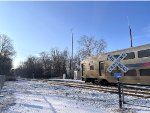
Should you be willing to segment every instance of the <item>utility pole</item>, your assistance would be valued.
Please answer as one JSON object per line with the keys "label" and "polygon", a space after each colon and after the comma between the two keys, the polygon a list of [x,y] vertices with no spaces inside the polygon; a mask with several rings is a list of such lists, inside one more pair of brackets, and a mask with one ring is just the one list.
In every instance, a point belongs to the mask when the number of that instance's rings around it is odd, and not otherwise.
{"label": "utility pole", "polygon": [[129,26],[130,38],[130,47],[133,47],[132,42],[132,33],[130,25]]}
{"label": "utility pole", "polygon": [[129,28],[130,38],[130,47],[133,47],[132,42],[132,33],[129,21],[128,16],[127,17],[128,24]]}
{"label": "utility pole", "polygon": [[73,42],[73,31],[72,34],[72,61],[73,59],[73,45],[74,47]]}
{"label": "utility pole", "polygon": [[73,29],[71,29],[71,33],[72,43],[72,55],[70,61],[70,77],[72,77],[73,67]]}

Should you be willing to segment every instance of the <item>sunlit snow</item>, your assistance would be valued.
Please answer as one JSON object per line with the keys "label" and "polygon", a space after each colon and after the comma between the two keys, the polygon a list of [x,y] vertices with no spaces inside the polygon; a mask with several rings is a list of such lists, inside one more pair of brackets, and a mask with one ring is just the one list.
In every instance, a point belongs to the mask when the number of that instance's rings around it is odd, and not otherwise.
{"label": "sunlit snow", "polygon": [[[90,90],[78,88],[69,87],[57,85],[48,84],[48,82],[37,81],[23,80],[19,80],[17,81],[13,81],[5,82],[5,84],[1,92],[2,95],[5,95],[2,97],[0,97],[0,102],[3,104],[0,106],[2,113],[123,113],[148,113],[150,112],[150,108],[148,107],[143,107],[132,105],[123,105],[123,109],[121,110],[119,109],[118,100],[118,95]],[[150,99],[144,99],[136,97],[126,96],[125,100],[131,100],[136,99],[133,101],[131,101],[131,104],[150,106]]]}

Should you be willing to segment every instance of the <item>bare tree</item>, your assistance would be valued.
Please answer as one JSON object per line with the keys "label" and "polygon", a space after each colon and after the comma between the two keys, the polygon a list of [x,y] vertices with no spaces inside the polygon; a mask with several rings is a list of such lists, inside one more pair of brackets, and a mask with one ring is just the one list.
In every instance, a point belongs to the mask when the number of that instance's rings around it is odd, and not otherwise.
{"label": "bare tree", "polygon": [[75,54],[73,61],[73,64],[74,70],[78,70],[79,72],[80,68],[80,60],[81,62],[79,54]]}
{"label": "bare tree", "polygon": [[5,56],[9,57],[14,55],[15,53],[14,46],[13,48],[12,42],[8,36],[3,34],[1,34],[0,37],[0,53]]}
{"label": "bare tree", "polygon": [[95,46],[95,42],[94,37],[89,37],[85,35],[81,37],[78,42],[79,43],[79,47],[80,49],[79,50],[81,54],[87,56],[91,56],[93,51],[94,51]]}
{"label": "bare tree", "polygon": [[29,56],[31,57],[28,57],[27,61],[24,62],[22,66],[22,70],[24,74],[23,75],[24,77],[31,78],[43,78],[42,75],[43,71],[41,62],[40,62],[39,58],[33,56]]}
{"label": "bare tree", "polygon": [[104,39],[102,39],[98,40],[98,41],[93,38],[95,37],[90,37],[85,35],[81,37],[78,42],[79,46],[78,52],[77,52],[81,59],[82,60],[88,56],[97,55],[98,55],[104,52],[106,48],[107,45]]}
{"label": "bare tree", "polygon": [[1,56],[0,54],[0,75],[10,75],[10,71],[12,67],[12,59],[8,58],[9,57]]}
{"label": "bare tree", "polygon": [[62,76],[62,67],[63,63],[62,65],[63,61],[62,52],[56,48],[52,48],[54,49],[51,49],[51,55],[53,63],[52,62],[53,66],[53,76],[58,77],[58,76]]}
{"label": "bare tree", "polygon": [[61,79],[64,73],[66,74],[67,72],[68,63],[69,57],[68,59],[69,53],[67,49],[62,51],[61,51],[56,48],[52,48],[50,52],[50,53],[45,52],[41,52],[39,57],[38,58],[33,56],[28,57],[27,61],[26,61],[22,64],[20,66],[17,70],[17,75],[22,75],[22,77],[33,78],[46,78],[57,77],[61,77]]}
{"label": "bare tree", "polygon": [[11,76],[12,61],[12,58],[11,58],[15,53],[14,48],[12,44],[12,42],[8,36],[3,34],[0,34],[0,74],[8,75],[7,76],[7,78],[9,74]]}
{"label": "bare tree", "polygon": [[65,51],[64,49],[61,53],[61,58],[60,56],[61,60],[61,71],[62,73],[60,74],[67,74],[67,70],[69,67],[70,62],[69,64],[70,60],[69,59],[69,53],[67,49]]}
{"label": "bare tree", "polygon": [[52,61],[50,56],[49,53],[45,52],[41,52],[40,55],[40,59],[43,66],[43,74],[46,78],[50,78],[52,74],[51,72],[52,70]]}
{"label": "bare tree", "polygon": [[63,77],[62,76],[64,73],[67,74],[67,70],[69,67],[69,62],[70,64],[69,59],[69,53],[67,49],[66,49],[62,51],[58,50],[57,48],[53,48],[52,50],[51,48],[51,56],[53,71],[53,76],[58,77],[59,76]]}
{"label": "bare tree", "polygon": [[99,39],[101,40],[96,41],[96,46],[95,47],[96,51],[96,55],[100,55],[100,54],[105,52],[106,50],[107,44],[105,40],[103,39]]}
{"label": "bare tree", "polygon": [[45,69],[47,69],[49,65],[50,58],[48,53],[44,52],[41,52],[40,54],[40,58],[42,62],[44,70]]}

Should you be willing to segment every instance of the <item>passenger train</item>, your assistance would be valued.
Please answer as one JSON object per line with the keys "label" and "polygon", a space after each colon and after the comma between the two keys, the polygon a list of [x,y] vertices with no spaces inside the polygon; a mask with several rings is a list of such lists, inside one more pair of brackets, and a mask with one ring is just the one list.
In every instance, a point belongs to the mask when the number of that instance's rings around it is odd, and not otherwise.
{"label": "passenger train", "polygon": [[114,73],[118,71],[116,67],[110,74],[107,70],[107,69],[112,63],[112,61],[108,60],[107,56],[110,54],[114,56],[116,59],[122,53],[126,53],[127,55],[124,59],[120,61],[123,64],[128,68],[128,71],[125,73],[123,72],[119,69],[119,72],[121,72],[122,76],[119,80],[123,83],[131,84],[135,84],[150,85],[150,44],[147,44],[145,45],[134,47],[129,48],[116,51],[110,52],[97,56],[92,56],[87,58],[81,62],[81,67],[82,67],[81,71],[82,79],[83,80],[86,82],[99,83],[102,85],[107,85],[111,83],[115,84],[117,83],[117,79],[114,77]]}

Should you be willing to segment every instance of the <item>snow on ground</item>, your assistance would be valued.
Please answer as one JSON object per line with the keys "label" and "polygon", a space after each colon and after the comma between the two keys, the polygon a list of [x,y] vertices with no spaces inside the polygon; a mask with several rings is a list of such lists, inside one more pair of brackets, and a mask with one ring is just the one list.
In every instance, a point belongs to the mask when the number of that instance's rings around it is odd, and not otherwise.
{"label": "snow on ground", "polygon": [[[117,94],[113,94],[95,91],[91,90],[76,88],[69,87],[57,85],[47,84],[49,83],[44,83],[41,81],[20,80],[18,81],[13,81],[5,82],[5,84],[1,92],[2,95],[5,95],[2,97],[0,97],[0,109],[2,113],[150,113],[150,108],[131,105],[124,105],[122,110],[119,109],[118,100],[118,96]],[[129,96],[124,99],[129,100],[137,99],[133,102],[130,103],[132,104],[150,106],[150,99],[143,99]]]}

